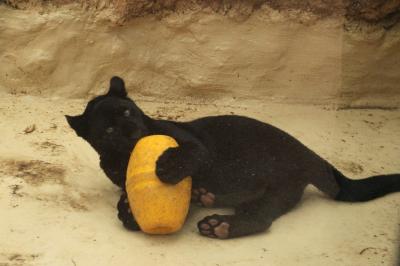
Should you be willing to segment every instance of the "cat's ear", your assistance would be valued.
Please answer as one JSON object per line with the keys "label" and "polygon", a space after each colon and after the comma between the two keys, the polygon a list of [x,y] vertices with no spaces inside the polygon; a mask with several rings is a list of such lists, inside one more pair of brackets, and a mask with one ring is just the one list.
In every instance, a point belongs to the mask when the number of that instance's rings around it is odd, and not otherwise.
{"label": "cat's ear", "polygon": [[85,139],[88,133],[88,124],[86,118],[82,115],[74,116],[70,116],[66,115],[65,117],[66,117],[68,124],[72,127],[70,128],[74,129],[77,135]]}
{"label": "cat's ear", "polygon": [[107,95],[119,97],[121,97],[123,98],[127,96],[127,92],[126,90],[124,80],[117,76],[115,76],[111,78],[110,83],[110,87],[108,92]]}

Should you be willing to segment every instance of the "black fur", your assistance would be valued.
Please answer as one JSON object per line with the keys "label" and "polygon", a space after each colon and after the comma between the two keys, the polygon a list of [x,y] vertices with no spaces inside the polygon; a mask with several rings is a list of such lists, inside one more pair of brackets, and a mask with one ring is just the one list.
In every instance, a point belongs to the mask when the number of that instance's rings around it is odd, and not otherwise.
{"label": "black fur", "polygon": [[341,201],[354,202],[359,202],[368,201],[385,195],[389,193],[400,191],[400,175],[396,174],[390,175],[384,175],[374,176],[366,179],[356,180],[351,180],[346,177],[341,173],[335,169],[334,171],[335,177],[337,181],[341,188],[340,192],[336,195],[335,200]]}
{"label": "black fur", "polygon": [[[142,137],[154,134],[163,134],[171,136],[177,140],[179,147],[168,149],[157,161],[157,174],[162,181],[175,184],[187,176],[193,176],[193,200],[203,206],[235,207],[235,215],[216,215],[205,217],[198,225],[200,233],[206,236],[220,238],[230,238],[252,234],[266,230],[274,220],[294,207],[300,200],[305,187],[309,184],[314,185],[333,199],[344,201],[365,201],[396,191],[400,191],[400,175],[379,176],[357,181],[348,179],[331,165],[291,136],[275,127],[253,119],[241,116],[221,116],[205,117],[189,122],[178,122],[152,119],[143,113],[127,95],[123,80],[114,76],[110,82],[110,91],[105,95],[99,96],[89,102],[83,114],[75,117],[67,116],[68,122],[78,135],[90,143],[100,156],[100,166],[113,183],[124,189],[125,183],[125,175],[129,156],[136,142]],[[138,226],[130,212],[124,192],[118,204],[119,216],[125,227],[132,230],[139,230]]]}

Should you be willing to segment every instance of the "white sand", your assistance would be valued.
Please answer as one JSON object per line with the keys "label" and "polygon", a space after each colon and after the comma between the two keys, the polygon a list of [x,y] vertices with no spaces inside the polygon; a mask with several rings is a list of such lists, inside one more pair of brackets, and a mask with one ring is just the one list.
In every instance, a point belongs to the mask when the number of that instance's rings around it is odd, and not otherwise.
{"label": "white sand", "polygon": [[[99,169],[97,156],[88,144],[76,137],[63,118],[63,114],[79,114],[82,110],[86,101],[19,95],[1,94],[0,101],[0,218],[0,265],[69,265],[288,265],[347,265],[351,266],[380,265],[395,265],[399,248],[399,214],[400,192],[371,202],[350,204],[335,202],[326,198],[314,189],[308,189],[302,201],[295,210],[276,221],[268,231],[259,235],[224,241],[210,239],[200,236],[196,229],[196,221],[208,214],[222,211],[194,209],[183,230],[176,235],[160,237],[125,231],[117,218],[115,205],[118,199],[118,191]],[[281,127],[292,134],[333,163],[350,176],[358,178],[375,174],[399,172],[400,135],[400,111],[366,110],[335,111],[331,107],[274,104],[250,101],[238,101],[228,98],[208,103],[192,100],[181,103],[134,96],[137,102],[148,114],[159,117],[168,114],[181,120],[187,120],[205,115],[233,113],[255,117]],[[36,130],[27,135],[23,130],[31,124],[36,124]]]}

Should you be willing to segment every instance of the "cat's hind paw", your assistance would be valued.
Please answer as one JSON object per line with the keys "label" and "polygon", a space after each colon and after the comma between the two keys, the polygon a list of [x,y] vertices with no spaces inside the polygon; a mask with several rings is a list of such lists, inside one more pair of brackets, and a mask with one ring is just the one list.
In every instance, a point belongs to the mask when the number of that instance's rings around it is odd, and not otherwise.
{"label": "cat's hind paw", "polygon": [[224,239],[230,238],[229,237],[229,231],[230,225],[227,220],[226,222],[223,216],[215,214],[214,215],[208,216],[206,217],[202,220],[198,222],[198,228],[201,235],[213,238]]}
{"label": "cat's hind paw", "polygon": [[196,203],[201,206],[206,207],[213,207],[215,200],[215,195],[212,193],[203,188],[195,188],[193,189],[192,190],[192,202]]}

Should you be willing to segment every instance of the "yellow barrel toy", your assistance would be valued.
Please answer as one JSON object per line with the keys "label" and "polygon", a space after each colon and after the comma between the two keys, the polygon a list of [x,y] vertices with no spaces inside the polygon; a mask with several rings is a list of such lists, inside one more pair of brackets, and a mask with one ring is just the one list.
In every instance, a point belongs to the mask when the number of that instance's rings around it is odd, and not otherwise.
{"label": "yellow barrel toy", "polygon": [[140,139],[135,146],[131,154],[127,170],[126,181],[126,189],[132,212],[138,224],[143,232],[151,234],[169,234],[178,231],[183,225],[189,209],[192,183],[191,177],[186,177],[182,181],[175,185],[167,184],[160,181],[156,174],[156,162],[159,156],[168,148],[178,146],[177,142],[171,137],[164,135],[152,135]]}

